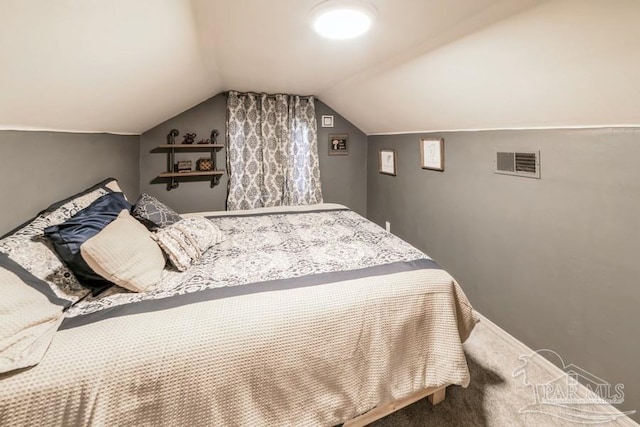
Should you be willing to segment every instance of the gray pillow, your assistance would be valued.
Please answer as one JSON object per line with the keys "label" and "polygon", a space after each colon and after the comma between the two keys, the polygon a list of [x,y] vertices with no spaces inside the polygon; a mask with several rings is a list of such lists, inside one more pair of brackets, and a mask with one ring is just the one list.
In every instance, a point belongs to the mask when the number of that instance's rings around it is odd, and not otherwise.
{"label": "gray pillow", "polygon": [[141,222],[150,230],[155,230],[169,226],[181,220],[182,218],[179,214],[158,200],[154,197],[143,192],[138,199],[135,204],[132,212],[135,218]]}

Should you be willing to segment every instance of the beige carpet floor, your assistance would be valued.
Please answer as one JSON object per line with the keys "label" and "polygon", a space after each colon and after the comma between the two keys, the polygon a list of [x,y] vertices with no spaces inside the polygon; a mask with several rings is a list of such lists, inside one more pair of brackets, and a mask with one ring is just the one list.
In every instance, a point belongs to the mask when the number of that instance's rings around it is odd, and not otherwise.
{"label": "beige carpet floor", "polygon": [[[471,376],[471,384],[467,389],[457,386],[452,386],[447,389],[446,401],[433,407],[426,398],[371,424],[376,427],[460,426],[569,426],[598,425],[619,426],[632,424],[628,418],[611,421],[605,418],[598,420],[604,410],[611,411],[611,406],[597,405],[580,405],[579,417],[590,416],[594,423],[575,422],[575,412],[570,408],[539,406],[529,406],[536,403],[532,387],[525,385],[522,376],[514,378],[513,373],[523,362],[519,358],[523,350],[487,325],[480,322],[474,330],[472,335],[464,345]],[[527,373],[529,384],[543,384],[554,379],[547,370],[530,367]],[[522,408],[553,412],[556,416],[535,412],[521,413]],[[579,422],[585,418],[578,418]]]}

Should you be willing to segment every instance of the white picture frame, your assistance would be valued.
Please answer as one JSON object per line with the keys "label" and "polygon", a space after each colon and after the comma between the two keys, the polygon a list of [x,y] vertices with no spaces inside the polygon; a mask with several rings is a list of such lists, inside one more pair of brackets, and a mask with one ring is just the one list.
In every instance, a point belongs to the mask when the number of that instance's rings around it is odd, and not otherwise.
{"label": "white picture frame", "polygon": [[397,164],[396,151],[392,149],[379,149],[379,173],[394,176],[396,176]]}
{"label": "white picture frame", "polygon": [[334,126],[334,116],[332,115],[322,115],[321,120],[321,127],[326,128],[333,128]]}
{"label": "white picture frame", "polygon": [[420,154],[421,168],[424,169],[439,171],[444,171],[444,139],[432,138],[422,138],[420,141]]}

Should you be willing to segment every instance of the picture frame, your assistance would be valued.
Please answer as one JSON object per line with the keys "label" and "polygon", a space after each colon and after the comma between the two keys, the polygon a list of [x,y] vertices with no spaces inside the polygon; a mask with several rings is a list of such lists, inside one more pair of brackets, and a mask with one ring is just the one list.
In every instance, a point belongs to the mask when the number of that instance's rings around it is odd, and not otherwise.
{"label": "picture frame", "polygon": [[349,154],[349,134],[330,134],[328,141],[328,153],[330,156],[345,155]]}
{"label": "picture frame", "polygon": [[396,176],[397,166],[396,150],[392,149],[385,149],[381,148],[379,151],[379,173],[394,176]]}
{"label": "picture frame", "polygon": [[421,168],[424,169],[439,171],[444,171],[444,139],[440,138],[422,138],[420,141],[420,156]]}
{"label": "picture frame", "polygon": [[334,126],[334,116],[332,115],[322,115],[321,118],[321,127],[326,128],[333,128]]}

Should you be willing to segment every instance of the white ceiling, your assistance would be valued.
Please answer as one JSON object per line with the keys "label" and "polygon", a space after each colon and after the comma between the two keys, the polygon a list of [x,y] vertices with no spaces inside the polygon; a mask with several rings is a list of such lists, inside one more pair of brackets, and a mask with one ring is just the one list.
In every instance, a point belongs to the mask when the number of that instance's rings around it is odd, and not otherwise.
{"label": "white ceiling", "polygon": [[0,0],[0,37],[0,129],[39,129],[138,134],[224,90],[314,94],[369,134],[421,131],[640,124],[640,0],[371,0],[378,8],[378,19],[372,31],[360,40],[340,41],[319,39],[310,29],[307,21],[308,11],[321,0]]}

